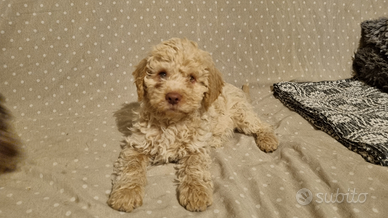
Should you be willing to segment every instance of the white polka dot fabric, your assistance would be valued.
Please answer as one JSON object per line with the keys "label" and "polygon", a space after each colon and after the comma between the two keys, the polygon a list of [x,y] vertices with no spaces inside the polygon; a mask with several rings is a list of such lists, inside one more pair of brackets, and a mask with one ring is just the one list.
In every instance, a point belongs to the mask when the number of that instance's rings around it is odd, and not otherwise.
{"label": "white polka dot fabric", "polygon": [[[191,1],[176,0],[150,1],[141,0],[118,1],[0,0],[0,91],[6,98],[6,104],[14,116],[14,127],[23,142],[24,158],[16,172],[0,175],[0,217],[185,217],[189,216],[220,217],[383,217],[388,211],[385,205],[388,198],[386,183],[388,179],[388,168],[369,164],[324,133],[315,129],[306,121],[273,98],[270,86],[276,82],[292,80],[303,81],[333,80],[351,77],[351,62],[360,38],[360,21],[387,16],[387,0],[359,1],[272,1],[268,0],[254,1],[211,0]],[[197,42],[201,48],[210,52],[225,80],[237,86],[249,82],[254,106],[260,117],[274,126],[281,143],[279,149],[271,154],[265,154],[256,147],[252,138],[238,134],[223,147],[212,152],[213,164],[211,169],[214,183],[214,203],[206,212],[192,213],[179,206],[176,195],[174,164],[149,167],[144,205],[128,215],[112,210],[106,203],[110,190],[113,164],[119,153],[121,136],[117,129],[112,115],[122,104],[137,101],[136,91],[131,74],[135,66],[156,43],[173,37],[186,37]]]}

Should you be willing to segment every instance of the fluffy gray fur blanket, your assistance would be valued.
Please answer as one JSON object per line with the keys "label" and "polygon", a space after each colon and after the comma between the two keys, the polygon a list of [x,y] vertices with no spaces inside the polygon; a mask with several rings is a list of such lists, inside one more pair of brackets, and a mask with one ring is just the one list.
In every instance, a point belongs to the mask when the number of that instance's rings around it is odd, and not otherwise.
{"label": "fluffy gray fur blanket", "polygon": [[388,18],[380,18],[378,19],[365,21],[361,23],[361,34],[360,44],[358,49],[353,60],[353,67],[354,73],[356,78],[363,81],[372,86],[379,88],[384,91],[388,93]]}
{"label": "fluffy gray fur blanket", "polygon": [[19,143],[14,134],[10,130],[10,122],[11,116],[10,114],[3,104],[4,98],[0,93],[0,174],[7,171],[15,169],[17,161],[18,161],[20,153],[19,148]]}

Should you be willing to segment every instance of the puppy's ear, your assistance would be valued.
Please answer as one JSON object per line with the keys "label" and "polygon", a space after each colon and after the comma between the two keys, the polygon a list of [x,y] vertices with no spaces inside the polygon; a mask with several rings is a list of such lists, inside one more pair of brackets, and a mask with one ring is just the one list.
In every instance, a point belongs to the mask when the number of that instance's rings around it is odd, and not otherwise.
{"label": "puppy's ear", "polygon": [[222,74],[217,70],[215,66],[213,66],[209,69],[208,86],[208,92],[206,92],[204,97],[203,104],[204,108],[207,110],[211,105],[218,97],[221,93],[223,85],[224,87],[224,82],[222,78]]}
{"label": "puppy's ear", "polygon": [[134,81],[136,85],[137,89],[138,99],[138,101],[142,101],[144,97],[145,93],[144,78],[146,76],[146,72],[147,58],[144,58],[144,59],[140,61],[135,70],[132,74],[134,77]]}

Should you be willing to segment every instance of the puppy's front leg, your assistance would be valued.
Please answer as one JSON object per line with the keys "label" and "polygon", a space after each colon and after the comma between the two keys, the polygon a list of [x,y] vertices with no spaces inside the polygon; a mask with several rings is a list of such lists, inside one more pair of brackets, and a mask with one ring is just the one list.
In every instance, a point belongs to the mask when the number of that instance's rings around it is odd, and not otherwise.
{"label": "puppy's front leg", "polygon": [[134,209],[142,205],[142,202],[144,194],[144,188],[146,184],[146,169],[149,162],[149,158],[145,155],[138,152],[130,148],[125,148],[127,149],[122,150],[116,163],[115,162],[114,170],[117,178],[113,181],[113,185],[111,193],[108,201],[108,205],[117,210],[126,212],[130,212]]}
{"label": "puppy's front leg", "polygon": [[190,211],[202,211],[206,210],[208,206],[212,205],[213,184],[211,179],[211,175],[209,169],[211,161],[210,157],[207,152],[200,153],[190,154],[179,161],[178,169],[177,174],[177,178],[179,183],[177,189],[178,193],[178,197],[180,204]]}

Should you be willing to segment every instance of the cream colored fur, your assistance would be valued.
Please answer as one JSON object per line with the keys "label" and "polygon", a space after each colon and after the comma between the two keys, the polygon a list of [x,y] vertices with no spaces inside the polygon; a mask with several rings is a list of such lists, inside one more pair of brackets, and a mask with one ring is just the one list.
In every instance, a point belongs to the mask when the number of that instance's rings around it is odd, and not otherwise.
{"label": "cream colored fur", "polygon": [[[129,111],[129,107],[125,107],[116,113],[117,121],[119,128],[126,136],[118,159],[114,166],[115,177],[108,203],[112,208],[121,211],[129,212],[142,205],[146,180],[146,169],[149,164],[162,164],[172,162],[177,162],[177,190],[179,203],[190,211],[203,211],[212,204],[213,186],[209,169],[211,162],[209,154],[209,147],[220,147],[227,138],[232,136],[235,129],[248,135],[254,136],[256,143],[260,149],[266,152],[274,151],[278,147],[278,142],[270,126],[260,121],[257,117],[248,101],[246,93],[239,89],[223,81],[221,74],[215,67],[210,54],[199,49],[195,43],[186,39],[173,38],[154,47],[151,54],[140,62],[133,74],[137,88],[140,105],[135,112]],[[248,93],[248,88],[243,90]]]}

